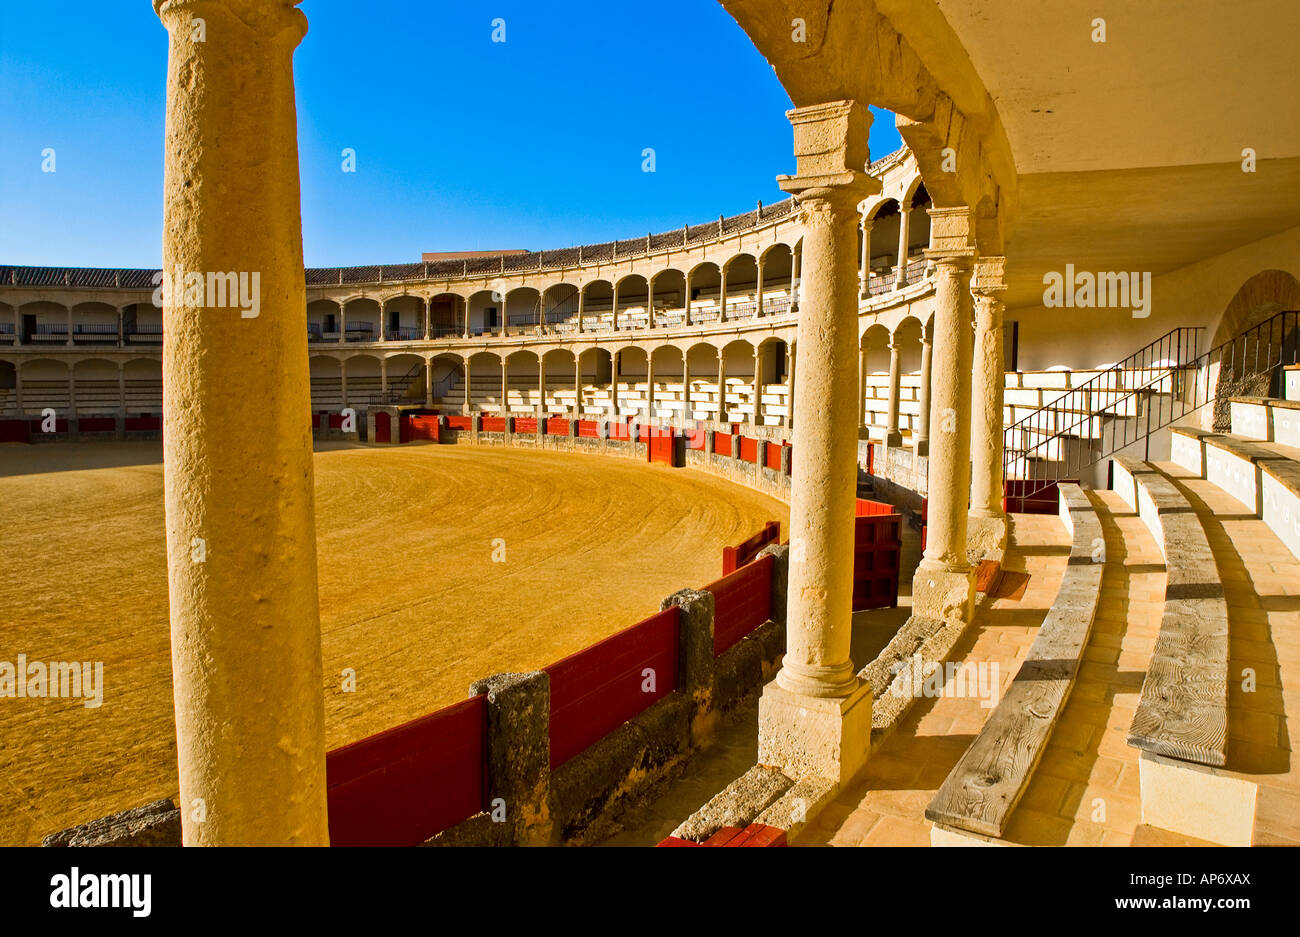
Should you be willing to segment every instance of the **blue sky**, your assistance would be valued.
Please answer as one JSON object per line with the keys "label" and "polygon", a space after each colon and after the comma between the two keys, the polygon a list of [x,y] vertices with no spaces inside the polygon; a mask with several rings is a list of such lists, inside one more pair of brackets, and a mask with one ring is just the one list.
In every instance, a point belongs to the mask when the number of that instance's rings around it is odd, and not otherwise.
{"label": "blue sky", "polygon": [[[787,96],[769,66],[716,0],[656,0],[652,3],[610,3],[606,0],[304,0],[310,30],[295,56],[306,264],[312,266],[415,261],[422,251],[557,247],[642,234],[705,221],[783,198],[773,177],[793,170]],[[56,6],[0,2],[0,263],[84,266],[154,266],[159,264],[166,35],[148,0],[61,0]],[[899,145],[890,115],[878,113],[870,136],[873,158]],[[356,150],[356,173],[341,171],[345,146]],[[492,43],[493,19],[506,20],[505,43]],[[42,150],[54,148],[56,172],[42,172]],[[642,172],[642,151],[655,149],[656,172]]]}

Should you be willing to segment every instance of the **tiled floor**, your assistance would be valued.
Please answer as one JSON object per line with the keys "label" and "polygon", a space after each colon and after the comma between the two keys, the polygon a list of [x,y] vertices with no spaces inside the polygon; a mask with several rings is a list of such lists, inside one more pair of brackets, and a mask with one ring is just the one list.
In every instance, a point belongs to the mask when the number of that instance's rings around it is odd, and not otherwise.
{"label": "tiled floor", "polygon": [[[872,757],[863,776],[839,795],[798,840],[798,845],[930,845],[930,825],[922,816],[935,791],[980,729],[993,707],[984,705],[976,695],[920,699],[895,732]],[[998,685],[1002,690],[1011,682],[1056,594],[1068,552],[1069,537],[1056,515],[1015,515],[1013,545],[1004,567],[1027,572],[1031,578],[1020,600],[1000,599],[983,605],[951,656],[955,662],[998,667]]]}

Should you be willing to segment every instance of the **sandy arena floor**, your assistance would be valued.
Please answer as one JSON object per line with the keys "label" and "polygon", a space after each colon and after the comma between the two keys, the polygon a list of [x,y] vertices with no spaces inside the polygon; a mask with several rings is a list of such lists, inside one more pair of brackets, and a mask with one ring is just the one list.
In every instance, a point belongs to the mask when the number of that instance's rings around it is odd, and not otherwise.
{"label": "sandy arena floor", "polygon": [[[770,518],[788,524],[788,508],[770,498],[698,472],[603,456],[430,446],[381,448],[323,446],[316,456],[317,517],[328,746],[336,747],[464,698],[470,681],[493,673],[540,668],[658,610],[659,599],[682,587],[702,585],[720,575],[722,546],[748,537]],[[0,661],[104,661],[104,705],[87,710],[80,700],[0,698],[0,844],[36,843],[48,832],[177,793],[159,444],[0,445]],[[341,692],[343,668],[356,669],[356,693]],[[493,562],[494,539],[504,540],[505,563]]]}

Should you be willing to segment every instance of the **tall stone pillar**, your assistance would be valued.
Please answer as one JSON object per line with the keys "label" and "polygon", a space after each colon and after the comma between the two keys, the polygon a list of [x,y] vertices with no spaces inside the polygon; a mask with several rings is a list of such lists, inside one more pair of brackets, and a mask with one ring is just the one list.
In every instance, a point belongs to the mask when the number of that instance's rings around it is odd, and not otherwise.
{"label": "tall stone pillar", "polygon": [[970,275],[974,255],[970,211],[963,206],[931,209],[931,245],[925,256],[935,264],[935,342],[931,394],[931,431],[928,485],[928,530],[926,551],[913,579],[913,613],[936,619],[970,621],[974,597],[974,576],[967,559],[966,528],[970,482],[970,401],[972,346]]}
{"label": "tall stone pillar", "polygon": [[1005,381],[1003,337],[1003,303],[1001,297],[1006,288],[1004,276],[1005,258],[1000,256],[980,257],[975,265],[971,288],[975,298],[974,362],[971,398],[973,402],[971,447],[972,475],[967,549],[986,558],[1001,560],[1007,544],[1008,524],[1003,507],[1003,404]]}
{"label": "tall stone pillar", "polygon": [[689,364],[688,350],[683,350],[683,419],[685,423],[689,423],[693,421],[694,417],[691,401],[691,380]]}
{"label": "tall stone pillar", "polygon": [[865,299],[869,294],[870,259],[870,240],[873,223],[867,216],[866,211],[862,210],[860,225],[861,252],[859,279],[859,292],[860,298]]}
{"label": "tall stone pillar", "polygon": [[720,267],[719,306],[719,322],[727,322],[727,265],[723,263]]}
{"label": "tall stone pillar", "polygon": [[65,344],[68,348],[74,346],[74,326],[72,305],[66,306],[66,331]]}
{"label": "tall stone pillar", "polygon": [[585,296],[585,287],[580,287],[578,294],[578,315],[577,330],[580,334],[584,332]]}
{"label": "tall stone pillar", "polygon": [[432,358],[426,358],[424,367],[425,377],[425,408],[432,408],[434,404]]}
{"label": "tall stone pillar", "polygon": [[339,316],[339,335],[338,342],[341,344],[346,342],[346,301],[339,304],[340,311]]}
{"label": "tall stone pillar", "polygon": [[650,349],[647,355],[647,377],[646,414],[645,423],[650,424],[655,423],[655,373],[653,357],[653,349]]}
{"label": "tall stone pillar", "polygon": [[654,275],[647,276],[647,304],[646,308],[647,320],[647,328],[651,329],[655,328],[654,291]]}
{"label": "tall stone pillar", "polygon": [[764,314],[764,286],[765,266],[764,257],[760,254],[757,263],[755,318],[762,318]]}
{"label": "tall stone pillar", "polygon": [[792,267],[790,293],[790,312],[798,310],[800,298],[799,288],[801,283],[800,270],[801,251],[792,250]]}
{"label": "tall stone pillar", "polygon": [[616,279],[612,285],[611,320],[611,330],[617,332],[619,328],[618,309],[618,282]]}
{"label": "tall stone pillar", "polygon": [[901,362],[901,346],[895,337],[891,336],[889,347],[890,355],[886,445],[892,447],[901,446],[902,438],[900,428]]}
{"label": "tall stone pillar", "polygon": [[858,433],[860,440],[869,438],[866,419],[866,409],[865,405],[868,373],[868,351],[864,344],[865,338],[859,340],[859,368],[858,409]]}
{"label": "tall stone pillar", "polygon": [[919,398],[919,412],[914,444],[915,455],[927,457],[929,449],[930,410],[931,398],[932,344],[932,338],[923,327],[921,341],[921,356]]}
{"label": "tall stone pillar", "polygon": [[715,414],[717,422],[729,422],[729,412],[727,406],[727,382],[725,348],[718,351],[718,364],[717,368],[718,380],[718,405]]}
{"label": "tall stone pillar", "polygon": [[898,251],[897,255],[898,261],[894,287],[895,291],[904,289],[907,265],[908,243],[910,235],[910,220],[911,208],[900,206],[900,221]]}
{"label": "tall stone pillar", "polygon": [[464,381],[464,398],[462,406],[462,415],[469,415],[472,411],[471,369],[470,361],[467,356],[463,361]]}
{"label": "tall stone pillar", "polygon": [[378,303],[378,339],[381,343],[387,341],[388,335],[388,330],[385,315],[385,304],[381,299]]}
{"label": "tall stone pillar", "polygon": [[466,339],[470,338],[470,297],[464,297],[463,326],[462,337]]}
{"label": "tall stone pillar", "polygon": [[856,408],[852,399],[857,387],[857,205],[878,183],[861,171],[868,161],[867,141],[871,118],[866,105],[843,101],[792,109],[797,175],[777,178],[782,188],[798,198],[804,229],[805,280],[798,334],[801,359],[796,380],[798,398],[817,401],[800,419],[792,436],[799,463],[792,480],[790,521],[791,541],[787,611],[787,653],[777,678],[763,689],[759,715],[759,763],[778,767],[791,777],[847,783],[867,761],[871,726],[871,689],[859,680],[850,657],[854,515],[857,468]]}
{"label": "tall stone pillar", "polygon": [[[328,843],[321,644],[318,604],[305,288],[292,57],[308,26],[292,0],[208,0],[200,5],[178,0],[154,0],[155,9],[169,33],[164,191],[163,268],[187,272],[234,271],[258,277],[259,315],[245,319],[238,308],[186,306],[184,293],[173,286],[164,301],[164,476],[174,697],[183,841],[190,845],[324,845]],[[196,5],[203,12],[204,41],[194,41]]]}
{"label": "tall stone pillar", "polygon": [[573,419],[580,419],[583,411],[581,371],[581,352],[575,352],[575,375],[574,382],[575,398],[573,414]]}
{"label": "tall stone pillar", "polygon": [[761,345],[754,348],[753,405],[753,411],[751,415],[751,424],[756,427],[764,425],[762,418],[762,389],[763,385],[762,376],[762,355]]}
{"label": "tall stone pillar", "polygon": [[797,338],[796,341],[787,343],[787,360],[788,364],[787,375],[789,390],[787,401],[787,411],[786,424],[788,429],[792,429],[794,425],[797,354]]}
{"label": "tall stone pillar", "polygon": [[507,357],[503,354],[501,360],[501,393],[499,409],[499,415],[504,416],[509,413],[509,401],[508,368]]}
{"label": "tall stone pillar", "polygon": [[538,358],[539,376],[539,398],[536,410],[539,417],[545,415],[546,411],[546,367],[544,358],[544,354],[539,354]]}
{"label": "tall stone pillar", "polygon": [[431,298],[427,296],[422,298],[423,337],[427,342],[431,337]]}
{"label": "tall stone pillar", "polygon": [[692,323],[691,316],[692,303],[690,271],[685,274],[684,287],[684,325],[689,327]]}

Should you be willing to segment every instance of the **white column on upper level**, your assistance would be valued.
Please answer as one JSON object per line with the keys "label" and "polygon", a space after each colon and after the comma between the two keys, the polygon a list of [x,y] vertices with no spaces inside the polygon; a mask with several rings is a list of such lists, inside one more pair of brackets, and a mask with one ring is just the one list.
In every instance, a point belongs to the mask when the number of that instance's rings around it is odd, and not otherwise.
{"label": "white column on upper level", "polygon": [[764,286],[765,264],[763,256],[761,254],[757,261],[756,294],[755,316],[760,319],[764,313]]}
{"label": "white column on upper level", "polygon": [[900,206],[900,220],[898,250],[898,262],[894,286],[895,290],[904,288],[906,274],[911,208]]}
{"label": "white column on upper level", "polygon": [[861,298],[867,298],[869,291],[870,261],[870,254],[871,234],[873,223],[868,217],[864,206],[861,216],[860,225],[861,251],[859,283],[859,293]]}

